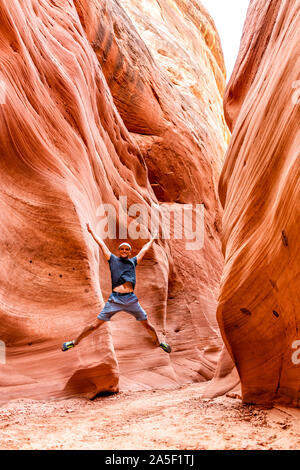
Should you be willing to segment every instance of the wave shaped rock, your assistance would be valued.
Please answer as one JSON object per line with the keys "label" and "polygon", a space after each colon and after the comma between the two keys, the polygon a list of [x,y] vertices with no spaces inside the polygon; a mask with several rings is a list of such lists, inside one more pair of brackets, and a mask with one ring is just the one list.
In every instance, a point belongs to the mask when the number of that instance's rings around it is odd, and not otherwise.
{"label": "wave shaped rock", "polygon": [[[136,11],[131,10],[132,20],[118,2],[61,0],[46,2],[0,0],[0,78],[1,82],[0,129],[1,148],[0,171],[1,266],[0,271],[0,338],[6,345],[6,364],[0,364],[1,400],[20,397],[41,398],[81,395],[91,397],[100,392],[115,392],[120,389],[171,388],[187,382],[202,382],[213,376],[222,342],[215,318],[216,299],[223,262],[219,237],[222,212],[217,198],[217,183],[228,136],[221,105],[225,73],[219,41],[210,17],[192,1],[193,8],[185,21],[184,37],[188,45],[190,36],[203,53],[192,78],[184,75],[174,84],[176,57],[170,58],[174,67],[168,73],[166,61],[158,63],[142,37],[143,28],[138,31],[133,22]],[[170,356],[154,346],[135,321],[122,313],[88,337],[75,349],[62,353],[59,348],[63,341],[74,338],[98,314],[110,292],[109,267],[85,228],[86,221],[97,226],[97,210],[101,204],[110,203],[118,210],[120,195],[127,195],[128,204],[141,203],[149,216],[153,203],[160,213],[171,204],[205,204],[205,246],[191,252],[186,247],[185,240],[159,240],[137,269],[137,295],[159,332],[166,333],[174,351]],[[176,13],[190,4],[184,1],[169,9],[170,2],[160,2],[173,18],[172,29],[176,26]],[[134,256],[147,240],[137,239],[134,243]],[[124,212],[119,225],[132,221],[135,217]],[[107,243],[111,251],[115,251],[120,241],[110,239]],[[200,88],[195,87],[195,76],[204,77]],[[163,47],[165,52],[176,49],[174,42]],[[195,46],[190,60],[198,61]],[[149,28],[158,24],[149,16]],[[181,60],[187,61],[187,55],[181,50]]]}
{"label": "wave shaped rock", "polygon": [[300,110],[299,102],[300,28],[300,6],[297,0],[252,0],[249,7],[238,58],[225,95],[225,115],[232,132],[232,139],[226,158],[219,185],[220,198],[224,207],[223,228],[223,246],[225,257],[225,266],[222,280],[217,317],[224,341],[236,365],[242,384],[243,401],[269,405],[276,401],[296,406],[300,405],[300,364],[299,257],[300,244],[299,233],[299,180],[299,132]]}

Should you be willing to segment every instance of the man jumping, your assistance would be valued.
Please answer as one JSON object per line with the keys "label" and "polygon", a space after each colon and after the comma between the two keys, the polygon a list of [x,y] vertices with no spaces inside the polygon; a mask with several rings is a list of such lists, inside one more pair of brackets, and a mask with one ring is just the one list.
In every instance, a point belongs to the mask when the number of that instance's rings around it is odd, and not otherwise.
{"label": "man jumping", "polygon": [[133,315],[152,337],[156,345],[160,347],[169,354],[172,348],[166,343],[160,341],[155,329],[148,320],[146,313],[139,303],[137,296],[133,293],[136,282],[136,276],[135,269],[153,242],[155,237],[152,237],[148,243],[141,249],[137,256],[130,258],[131,250],[131,246],[127,243],[121,243],[119,246],[119,258],[110,252],[102,239],[96,235],[87,223],[87,229],[101,248],[103,253],[109,264],[111,273],[112,291],[106,303],[94,322],[85,328],[76,339],[63,343],[61,351],[65,351],[78,345],[80,341],[101,326],[104,322],[109,321],[114,314],[120,311],[124,311]]}

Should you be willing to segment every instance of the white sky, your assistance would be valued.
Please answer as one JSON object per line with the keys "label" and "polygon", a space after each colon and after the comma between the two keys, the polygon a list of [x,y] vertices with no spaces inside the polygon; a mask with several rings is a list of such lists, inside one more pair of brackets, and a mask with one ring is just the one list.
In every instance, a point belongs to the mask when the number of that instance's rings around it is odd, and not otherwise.
{"label": "white sky", "polygon": [[215,23],[220,36],[224,55],[227,72],[227,81],[228,81],[232,72],[239,50],[240,41],[248,7],[251,0],[200,0],[212,17]]}

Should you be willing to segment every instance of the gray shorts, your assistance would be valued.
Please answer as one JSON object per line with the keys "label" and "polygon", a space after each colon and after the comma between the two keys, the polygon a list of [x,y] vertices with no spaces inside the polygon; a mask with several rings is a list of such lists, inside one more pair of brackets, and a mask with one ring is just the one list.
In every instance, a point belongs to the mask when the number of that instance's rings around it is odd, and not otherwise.
{"label": "gray shorts", "polygon": [[111,317],[116,313],[120,311],[123,311],[133,315],[138,321],[147,320],[147,315],[146,313],[139,303],[137,296],[132,292],[128,293],[124,293],[112,292],[109,297],[102,310],[97,317],[98,319],[106,321],[110,321]]}

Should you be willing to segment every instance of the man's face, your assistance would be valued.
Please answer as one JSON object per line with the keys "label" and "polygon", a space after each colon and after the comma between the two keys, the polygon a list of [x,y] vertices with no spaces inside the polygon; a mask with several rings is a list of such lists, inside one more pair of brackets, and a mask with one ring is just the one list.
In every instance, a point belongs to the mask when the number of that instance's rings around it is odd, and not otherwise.
{"label": "man's face", "polygon": [[131,253],[131,249],[128,247],[124,245],[119,248],[119,254],[121,258],[125,258],[129,257],[130,253]]}

